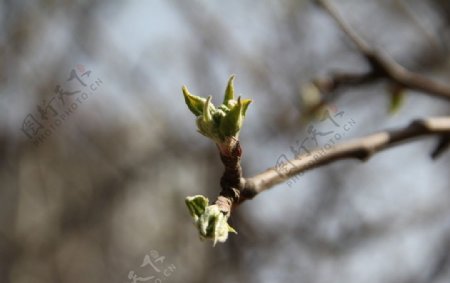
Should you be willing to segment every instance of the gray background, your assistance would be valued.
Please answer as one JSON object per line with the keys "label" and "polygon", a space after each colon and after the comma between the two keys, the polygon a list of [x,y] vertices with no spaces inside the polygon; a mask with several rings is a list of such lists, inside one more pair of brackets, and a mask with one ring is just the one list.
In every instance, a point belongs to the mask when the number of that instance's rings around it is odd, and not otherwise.
{"label": "gray background", "polygon": [[[184,105],[180,86],[187,85],[192,93],[203,96],[212,95],[215,103],[220,103],[229,74],[236,74],[236,92],[252,100],[241,136],[244,176],[251,176],[274,165],[281,153],[293,158],[290,147],[306,135],[306,126],[331,127],[314,121],[303,123],[302,87],[312,79],[333,70],[362,71],[368,69],[364,60],[329,17],[309,1],[88,1],[2,1],[0,8],[0,282],[132,282],[128,277],[130,270],[142,277],[153,276],[165,282],[399,282],[450,282],[449,154],[433,162],[428,156],[436,140],[426,139],[383,152],[366,162],[344,161],[306,173],[291,185],[283,184],[242,205],[233,214],[231,222],[240,234],[213,248],[210,242],[200,242],[183,200],[188,195],[203,194],[212,199],[217,196],[222,168],[215,146],[196,132],[194,118]],[[373,46],[384,50],[404,66],[444,82],[449,82],[449,9],[447,1],[342,1],[332,1],[347,22]],[[332,104],[356,122],[344,139],[365,135],[381,129],[403,126],[415,118],[450,114],[447,102],[409,91],[404,106],[396,115],[389,115],[386,85],[379,83],[373,85],[347,89]],[[88,81],[101,80],[102,84],[77,106],[53,132],[35,147],[21,129],[28,113],[38,117],[37,106],[55,97],[55,85],[77,88],[76,81],[67,82],[71,69],[91,71]],[[157,262],[159,273],[150,266],[141,267],[146,255],[165,255],[164,262]],[[75,97],[66,96],[67,104],[76,103]]]}

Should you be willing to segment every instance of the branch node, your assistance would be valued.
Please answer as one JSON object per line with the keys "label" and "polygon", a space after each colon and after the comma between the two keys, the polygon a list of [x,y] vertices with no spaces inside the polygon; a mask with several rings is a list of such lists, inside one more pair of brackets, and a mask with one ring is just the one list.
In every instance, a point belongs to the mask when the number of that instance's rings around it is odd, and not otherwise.
{"label": "branch node", "polygon": [[437,144],[431,154],[432,159],[435,160],[441,156],[445,151],[449,149],[450,145],[450,134],[445,134],[439,139]]}
{"label": "branch node", "polygon": [[244,182],[242,188],[243,188],[241,191],[241,202],[246,200],[249,199],[253,199],[258,193],[256,189],[255,190],[255,185],[253,181],[243,179]]}

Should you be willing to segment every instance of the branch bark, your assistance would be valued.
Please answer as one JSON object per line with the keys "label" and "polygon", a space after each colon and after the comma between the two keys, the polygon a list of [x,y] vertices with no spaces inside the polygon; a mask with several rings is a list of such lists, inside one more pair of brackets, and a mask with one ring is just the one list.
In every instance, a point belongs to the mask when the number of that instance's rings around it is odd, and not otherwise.
{"label": "branch bark", "polygon": [[318,79],[314,81],[317,87],[324,93],[332,92],[342,86],[356,85],[360,85],[380,79],[385,79],[392,83],[400,86],[406,89],[415,90],[442,99],[450,100],[450,86],[430,79],[418,73],[408,70],[380,51],[374,49],[355,32],[351,28],[343,19],[332,4],[326,0],[315,0],[334,20],[339,27],[349,38],[355,45],[360,53],[364,56],[371,68],[368,73],[358,74],[338,74],[325,78]]}
{"label": "branch bark", "polygon": [[235,139],[229,139],[229,145],[225,150],[219,147],[220,156],[221,160],[224,165],[225,169],[220,181],[220,184],[222,189],[215,203],[219,206],[220,211],[222,211],[225,215],[229,215],[234,205],[240,203],[240,197],[243,186],[242,169],[240,163],[242,152],[239,141]]}
{"label": "branch bark", "polygon": [[245,179],[244,186],[241,191],[241,197],[240,202],[250,199],[262,192],[271,188],[276,185],[284,182],[290,178],[310,169],[326,165],[333,162],[344,159],[356,159],[365,161],[378,152],[391,147],[407,142],[420,137],[431,136],[445,136],[450,134],[450,117],[434,117],[432,118],[415,120],[407,127],[395,130],[388,130],[379,132],[368,136],[343,143],[329,149],[319,148],[310,152],[309,154],[304,154],[295,159],[285,162],[282,168],[271,168],[253,177]]}

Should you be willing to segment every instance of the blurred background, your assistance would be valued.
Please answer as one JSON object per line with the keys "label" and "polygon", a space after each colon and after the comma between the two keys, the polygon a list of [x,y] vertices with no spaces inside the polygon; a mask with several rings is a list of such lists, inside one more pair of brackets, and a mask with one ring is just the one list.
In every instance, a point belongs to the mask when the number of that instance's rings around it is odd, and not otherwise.
{"label": "blurred background", "polygon": [[[428,157],[436,141],[425,139],[380,153],[367,162],[343,161],[305,173],[246,202],[233,213],[231,224],[240,232],[213,248],[211,242],[201,242],[184,203],[185,196],[203,194],[214,200],[220,190],[219,180],[223,170],[215,145],[197,133],[193,116],[184,104],[180,86],[187,85],[193,94],[204,96],[212,95],[215,103],[221,102],[229,74],[236,74],[235,87],[237,93],[252,100],[241,136],[244,175],[249,177],[275,165],[279,157],[293,158],[312,125],[321,131],[316,140],[306,147],[324,146],[339,133],[339,142],[387,128],[404,126],[414,118],[450,114],[448,102],[409,91],[404,105],[395,116],[388,113],[389,97],[383,82],[348,89],[330,97],[330,112],[335,120],[305,121],[306,101],[303,90],[313,78],[335,71],[364,72],[369,67],[331,18],[310,1],[150,1],[20,1],[4,0],[0,5],[0,282],[348,282],[390,282],[395,283],[450,282],[450,154],[445,154],[435,162]],[[345,1],[331,1],[348,23],[374,47],[384,50],[404,66],[443,82],[450,82],[450,4],[446,0]]]}

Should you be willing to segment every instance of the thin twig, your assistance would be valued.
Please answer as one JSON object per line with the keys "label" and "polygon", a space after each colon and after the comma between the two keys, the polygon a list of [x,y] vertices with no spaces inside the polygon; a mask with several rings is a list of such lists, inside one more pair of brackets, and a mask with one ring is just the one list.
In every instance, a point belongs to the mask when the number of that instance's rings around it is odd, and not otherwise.
{"label": "thin twig", "polygon": [[240,202],[252,198],[258,194],[299,174],[307,170],[325,165],[341,159],[358,159],[362,161],[366,160],[376,153],[383,150],[420,137],[429,136],[442,136],[450,134],[450,117],[436,117],[432,118],[414,120],[409,126],[395,130],[388,130],[377,133],[361,138],[346,142],[327,149],[320,148],[312,151],[308,154],[304,154],[295,159],[286,162],[277,168],[271,168],[253,177],[245,179],[244,187],[241,193],[241,198]]}
{"label": "thin twig", "polygon": [[[334,7],[329,1],[325,0],[315,0],[334,20],[339,27],[350,39],[354,43],[358,50],[365,58],[371,67],[371,72],[359,75],[353,74],[343,74],[330,77],[325,80],[316,80],[316,85],[323,91],[331,92],[341,86],[350,85],[358,85],[369,82],[366,78],[370,78],[370,81],[375,81],[375,79],[385,79],[404,88],[418,91],[436,97],[450,100],[450,86],[441,83],[430,79],[422,75],[406,69],[395,61],[383,53],[370,47],[368,43],[355,33],[351,28],[343,19]],[[352,76],[352,80],[348,80],[348,76]],[[327,83],[323,86],[321,83]]]}

